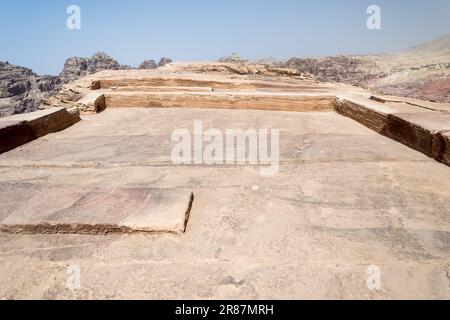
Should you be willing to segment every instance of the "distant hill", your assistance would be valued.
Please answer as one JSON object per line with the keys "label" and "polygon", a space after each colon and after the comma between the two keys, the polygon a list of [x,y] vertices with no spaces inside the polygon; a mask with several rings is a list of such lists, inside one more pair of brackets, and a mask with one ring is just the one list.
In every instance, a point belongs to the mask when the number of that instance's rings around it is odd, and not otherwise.
{"label": "distant hill", "polygon": [[410,48],[404,51],[410,54],[414,53],[417,54],[439,54],[446,53],[450,52],[450,34],[448,34],[437,38],[429,42],[419,45]]}
{"label": "distant hill", "polygon": [[301,72],[309,72],[321,81],[329,81],[346,83],[370,89],[377,92],[391,95],[406,96],[426,100],[445,102],[450,102],[450,35],[444,35],[431,41],[399,52],[380,55],[348,56],[337,56],[318,58],[292,58],[285,62],[285,66],[296,69]]}

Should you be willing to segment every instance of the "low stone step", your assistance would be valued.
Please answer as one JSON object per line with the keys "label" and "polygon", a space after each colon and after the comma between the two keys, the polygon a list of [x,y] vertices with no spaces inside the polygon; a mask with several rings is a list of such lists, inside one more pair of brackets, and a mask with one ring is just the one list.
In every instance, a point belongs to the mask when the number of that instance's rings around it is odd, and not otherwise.
{"label": "low stone step", "polygon": [[349,117],[377,132],[381,134],[404,144],[416,150],[421,152],[434,159],[450,166],[450,113],[444,110],[438,109],[433,109],[429,103],[426,107],[403,102],[386,102],[360,97],[342,97],[335,102],[335,110],[342,115]]}
{"label": "low stone step", "polygon": [[50,133],[53,133],[61,131],[80,121],[79,111],[77,110],[70,112],[63,108],[50,108],[44,110],[1,118],[0,119],[0,154],[11,150],[22,145],[46,135]]}
{"label": "low stone step", "polygon": [[1,224],[1,231],[16,234],[88,234],[93,235],[115,233],[164,233],[177,234],[184,233],[186,229],[194,196],[191,191],[185,190],[146,188],[116,188],[78,187],[55,187],[42,190],[9,215]]}

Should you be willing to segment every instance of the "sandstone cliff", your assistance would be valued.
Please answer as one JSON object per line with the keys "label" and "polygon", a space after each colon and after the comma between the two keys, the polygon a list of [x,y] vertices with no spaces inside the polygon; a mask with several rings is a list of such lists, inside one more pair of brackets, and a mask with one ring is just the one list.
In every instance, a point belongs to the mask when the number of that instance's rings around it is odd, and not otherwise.
{"label": "sandstone cliff", "polygon": [[173,62],[173,60],[169,58],[165,57],[164,57],[162,58],[161,58],[158,64],[158,67],[162,67]]}
{"label": "sandstone cliff", "polygon": [[[130,66],[120,64],[118,61],[104,53],[98,52],[90,58],[76,57],[70,58],[66,60],[63,71],[57,76],[38,76],[30,69],[10,64],[7,62],[0,62],[0,117],[29,112],[36,111],[42,106],[47,106],[52,103],[52,98],[61,90],[60,94],[65,98],[58,101],[63,107],[66,100],[71,101],[79,99],[79,95],[76,91],[64,89],[63,85],[102,71],[111,70],[129,70],[134,68]],[[137,68],[142,69],[155,69],[169,64],[173,61],[168,58],[162,58],[157,65],[154,60],[146,60]]]}
{"label": "sandstone cliff", "polygon": [[122,66],[119,62],[106,54],[102,52],[98,52],[90,58],[82,58],[76,57],[68,59],[65,63],[64,68],[60,75],[61,80],[65,83],[76,80],[91,74],[102,71],[107,70],[114,70],[129,69],[130,67],[126,66]]}
{"label": "sandstone cliff", "polygon": [[38,76],[30,69],[13,65],[6,62],[0,62],[0,117],[35,111],[39,108],[42,100],[57,93],[61,86],[61,81],[58,77],[50,76]]}
{"label": "sandstone cliff", "polygon": [[[107,70],[128,70],[134,68],[130,66],[120,64],[117,60],[102,52],[98,52],[90,58],[84,58],[76,57],[66,60],[63,71],[60,73],[60,77],[63,82],[66,83],[77,80],[86,76],[99,72]],[[145,60],[137,67],[140,69],[153,69],[164,66],[172,62],[170,58],[162,57],[158,64],[153,60]]]}
{"label": "sandstone cliff", "polygon": [[295,68],[301,72],[313,74],[320,81],[342,82],[354,85],[358,85],[385,76],[384,72],[377,64],[372,61],[355,57],[341,56],[334,56],[336,57],[316,58],[318,59],[308,58],[305,59],[293,58],[286,62],[286,67]]}
{"label": "sandstone cliff", "polygon": [[[440,102],[450,102],[450,35],[446,35],[424,44],[399,52],[380,55],[348,56],[339,56],[316,58],[292,58],[285,62],[268,59],[252,63],[243,59],[236,54],[221,59],[220,63],[188,64],[183,66],[185,72],[206,73],[222,73],[242,75],[292,76],[310,80],[315,79],[324,82],[340,82],[370,89],[374,92]],[[59,77],[35,75],[32,70],[0,62],[0,116],[33,111],[37,110],[41,104],[53,106],[54,100],[63,105],[68,101],[71,103],[79,99],[79,93],[75,90],[62,89],[56,100],[50,98],[61,89],[62,83],[69,83],[105,70],[127,70],[133,68],[121,64],[116,60],[104,53],[98,52],[90,58],[71,58],[66,61],[64,68]],[[154,60],[146,60],[137,68],[142,69],[168,68],[172,66],[172,59],[162,58],[157,65]]]}

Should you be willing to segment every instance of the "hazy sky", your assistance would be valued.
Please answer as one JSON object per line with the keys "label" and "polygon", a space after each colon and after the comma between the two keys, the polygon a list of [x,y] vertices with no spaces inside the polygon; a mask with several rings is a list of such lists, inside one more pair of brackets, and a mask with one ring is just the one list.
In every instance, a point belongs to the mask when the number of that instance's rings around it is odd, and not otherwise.
{"label": "hazy sky", "polygon": [[[379,53],[397,50],[421,43],[450,32],[450,0],[239,0],[208,1],[204,0],[70,0],[0,0],[0,60],[33,68],[38,74],[56,74],[60,72],[66,58],[74,56],[90,56],[97,51],[104,51],[119,60],[121,64],[137,65],[145,59],[159,59],[162,55],[178,60],[212,60],[235,52],[246,58],[310,56],[345,54]],[[369,31],[366,26],[366,8],[372,4],[380,5],[382,12],[382,31]],[[67,15],[66,8],[73,3],[81,8],[81,30],[68,30],[66,26]]]}

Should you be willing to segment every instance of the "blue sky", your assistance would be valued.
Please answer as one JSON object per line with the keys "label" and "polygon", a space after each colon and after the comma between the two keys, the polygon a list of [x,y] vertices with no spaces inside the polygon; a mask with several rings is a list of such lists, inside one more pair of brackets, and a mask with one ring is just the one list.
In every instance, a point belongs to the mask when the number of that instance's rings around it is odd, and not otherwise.
{"label": "blue sky", "polygon": [[[0,0],[0,60],[33,68],[38,74],[56,74],[60,72],[66,58],[74,56],[90,56],[97,51],[104,51],[119,60],[121,64],[137,65],[145,59],[159,59],[162,55],[178,60],[211,60],[236,52],[246,58],[262,58],[271,56],[279,58],[344,54],[382,53],[401,49],[427,41],[441,35],[450,33],[450,0],[444,0],[283,0],[223,0],[219,1],[193,0],[168,0],[162,1],[134,0]],[[373,3],[382,8],[382,31],[369,31],[366,27],[366,8]],[[66,8],[73,4],[80,6],[82,13],[82,30],[71,31],[66,28]]]}

